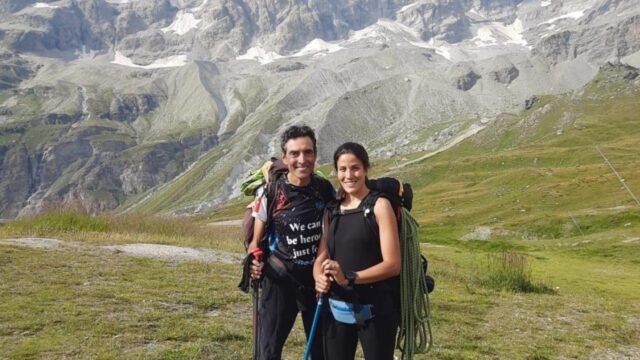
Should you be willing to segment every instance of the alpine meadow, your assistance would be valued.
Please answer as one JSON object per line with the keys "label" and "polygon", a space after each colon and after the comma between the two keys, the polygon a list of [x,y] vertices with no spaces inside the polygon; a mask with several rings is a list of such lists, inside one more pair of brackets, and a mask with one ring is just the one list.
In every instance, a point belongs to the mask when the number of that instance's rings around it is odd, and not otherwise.
{"label": "alpine meadow", "polygon": [[[370,178],[394,177],[412,185],[413,215],[419,224],[420,251],[427,259],[436,288],[428,295],[433,347],[413,359],[640,359],[640,3],[634,0],[289,0],[0,0],[0,359],[251,359],[253,338],[252,296],[237,289],[246,253],[240,221],[252,198],[241,193],[240,184],[269,158],[281,155],[279,133],[292,124],[308,124],[318,134],[318,169],[337,187],[332,155],[337,146],[349,140],[364,144],[371,156]],[[300,318],[285,345],[283,359],[302,359],[307,341]]]}

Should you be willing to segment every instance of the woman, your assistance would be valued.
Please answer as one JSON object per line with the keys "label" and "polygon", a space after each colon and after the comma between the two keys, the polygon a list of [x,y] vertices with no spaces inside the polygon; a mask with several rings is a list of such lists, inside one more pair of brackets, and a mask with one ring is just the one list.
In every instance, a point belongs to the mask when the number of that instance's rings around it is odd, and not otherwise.
{"label": "woman", "polygon": [[322,294],[329,294],[329,307],[331,311],[327,312],[323,331],[326,358],[334,360],[354,359],[358,338],[367,360],[392,360],[398,323],[398,307],[394,289],[397,284],[397,276],[401,270],[400,249],[396,219],[389,201],[367,187],[366,178],[370,166],[367,152],[361,144],[349,142],[340,146],[334,154],[334,166],[339,180],[341,199],[328,207],[325,216],[325,231],[320,243],[318,255],[314,265],[314,276],[317,291]]}

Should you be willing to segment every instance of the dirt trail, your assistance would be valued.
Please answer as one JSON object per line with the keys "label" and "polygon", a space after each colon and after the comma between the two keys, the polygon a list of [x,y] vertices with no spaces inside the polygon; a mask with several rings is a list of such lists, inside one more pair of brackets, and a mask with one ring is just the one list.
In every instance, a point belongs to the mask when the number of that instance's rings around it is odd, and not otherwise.
{"label": "dirt trail", "polygon": [[69,250],[73,249],[91,251],[91,250],[104,251],[114,253],[119,253],[130,256],[179,261],[199,261],[209,263],[215,263],[236,264],[242,261],[242,255],[236,253],[199,248],[201,249],[168,245],[152,244],[133,244],[102,246],[96,246],[61,240],[48,238],[14,238],[10,239],[0,239],[0,245],[9,245],[51,250]]}
{"label": "dirt trail", "polygon": [[238,219],[234,220],[226,220],[213,222],[206,224],[209,226],[240,226],[242,223],[242,219]]}

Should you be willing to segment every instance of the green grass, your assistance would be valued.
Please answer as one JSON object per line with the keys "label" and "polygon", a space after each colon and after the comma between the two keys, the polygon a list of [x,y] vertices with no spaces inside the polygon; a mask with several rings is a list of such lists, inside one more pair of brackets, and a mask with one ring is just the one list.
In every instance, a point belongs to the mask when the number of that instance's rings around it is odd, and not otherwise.
{"label": "green grass", "polygon": [[[238,228],[203,226],[203,219],[172,219],[135,216],[92,217],[75,213],[59,213],[14,222],[0,226],[0,238],[45,235],[74,241],[86,247],[72,250],[38,250],[0,244],[0,357],[13,359],[58,358],[244,359],[250,357],[251,340],[250,297],[237,291],[240,266],[130,258],[120,254],[101,251],[92,246],[139,242],[158,243],[241,251]],[[483,240],[443,245],[426,245],[423,250],[430,258],[430,271],[437,280],[436,289],[431,295],[435,347],[426,355],[419,355],[417,359],[498,358],[502,359],[546,357],[589,358],[608,352],[622,356],[628,351],[640,351],[640,345],[635,336],[640,329],[640,288],[634,286],[640,273],[637,263],[626,262],[623,253],[614,252],[610,257],[600,257],[583,251],[598,251],[595,238],[592,243],[573,245],[550,240],[532,246],[525,241],[504,241],[499,246]],[[487,267],[487,259],[498,259],[510,242],[525,259],[514,278],[524,277],[528,284],[543,284],[554,291],[513,292],[511,288],[476,281],[493,273]],[[300,358],[305,347],[301,326],[297,324],[285,351],[287,359]],[[640,242],[630,242],[628,250],[637,253]],[[422,230],[428,237],[429,229]]]}
{"label": "green grass", "polygon": [[[510,230],[515,238],[527,237],[537,239],[556,238],[579,235],[580,231],[573,223],[577,221],[585,235],[608,231],[627,224],[630,233],[638,228],[636,204],[595,149],[595,144],[604,152],[631,189],[640,194],[640,160],[635,149],[640,148],[637,120],[628,114],[640,113],[636,92],[616,97],[605,111],[597,107],[597,101],[585,97],[578,99],[543,99],[537,107],[506,123],[494,124],[476,136],[451,149],[416,164],[391,172],[414,185],[416,203],[414,213],[424,226],[449,228],[459,237],[461,231],[471,231],[475,226],[486,225]],[[538,117],[537,123],[526,130],[529,136],[523,137],[523,124],[538,110],[551,103],[556,109]],[[562,133],[558,135],[561,113],[570,112],[574,120],[564,125]],[[390,162],[379,161],[384,170],[392,166]],[[623,214],[616,214],[616,208],[624,208]]]}
{"label": "green grass", "polygon": [[109,221],[104,217],[91,217],[85,214],[74,212],[61,212],[57,213],[47,213],[34,219],[20,219],[10,223],[7,227],[17,232],[30,232],[34,234],[55,234],[65,232],[108,232],[110,229]]}
{"label": "green grass", "polygon": [[[494,290],[502,288],[503,282],[481,284],[477,281],[478,277],[490,278],[489,274],[477,272],[486,267],[487,255],[454,247],[438,248],[427,247],[432,271],[438,283],[432,299],[436,345],[433,354],[424,358],[499,358],[503,359],[532,357],[538,354],[546,354],[550,358],[591,358],[600,352],[610,350],[615,352],[630,345],[637,353],[640,345],[633,335],[638,326],[639,309],[635,300],[640,294],[629,282],[639,271],[631,265],[623,265],[577,257],[573,254],[551,251],[531,252],[528,257],[531,272],[528,283],[544,283],[544,292],[512,292],[510,285],[506,291]],[[554,294],[547,294],[547,288],[553,289]],[[609,283],[603,277],[607,277],[613,282]],[[501,259],[496,265],[502,265]]]}
{"label": "green grass", "polygon": [[149,243],[196,247],[209,248],[238,252],[243,250],[240,232],[235,226],[209,226],[203,221],[195,221],[189,218],[151,216],[140,214],[131,214],[124,216],[109,215],[91,216],[79,210],[64,210],[58,211],[52,211],[30,218],[22,218],[0,226],[0,238],[23,237],[54,237],[65,240],[79,241],[90,244],[98,244],[107,243],[112,244]]}
{"label": "green grass", "polygon": [[[0,324],[0,355],[4,358],[20,359],[41,358],[128,358],[132,359],[237,358],[248,357],[244,344],[250,342],[246,330],[250,320],[247,298],[237,291],[231,292],[227,290],[235,280],[237,267],[228,265],[189,263],[175,264],[152,260],[128,258],[116,255],[67,252],[57,252],[53,257],[50,252],[3,247],[0,257],[0,273],[5,280],[1,285]],[[222,321],[222,314],[235,315]]]}
{"label": "green grass", "polygon": [[36,151],[43,144],[49,143],[50,139],[58,139],[62,137],[63,133],[67,131],[69,127],[68,125],[36,125],[36,126],[29,128],[21,138],[21,142],[25,144],[29,152],[32,153]]}

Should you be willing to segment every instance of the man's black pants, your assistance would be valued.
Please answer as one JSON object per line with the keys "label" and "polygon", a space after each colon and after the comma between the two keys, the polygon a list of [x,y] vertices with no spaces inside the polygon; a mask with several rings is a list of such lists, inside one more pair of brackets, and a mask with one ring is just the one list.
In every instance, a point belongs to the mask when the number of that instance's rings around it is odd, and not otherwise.
{"label": "man's black pants", "polygon": [[[260,306],[260,355],[259,360],[280,360],[284,344],[294,324],[297,313],[301,313],[305,332],[308,337],[312,325],[317,302],[314,291],[312,287],[302,289],[289,278],[273,279],[266,275],[262,281],[262,290]],[[323,360],[322,335],[319,330],[323,327],[319,324],[315,335],[310,358],[314,360]]]}

